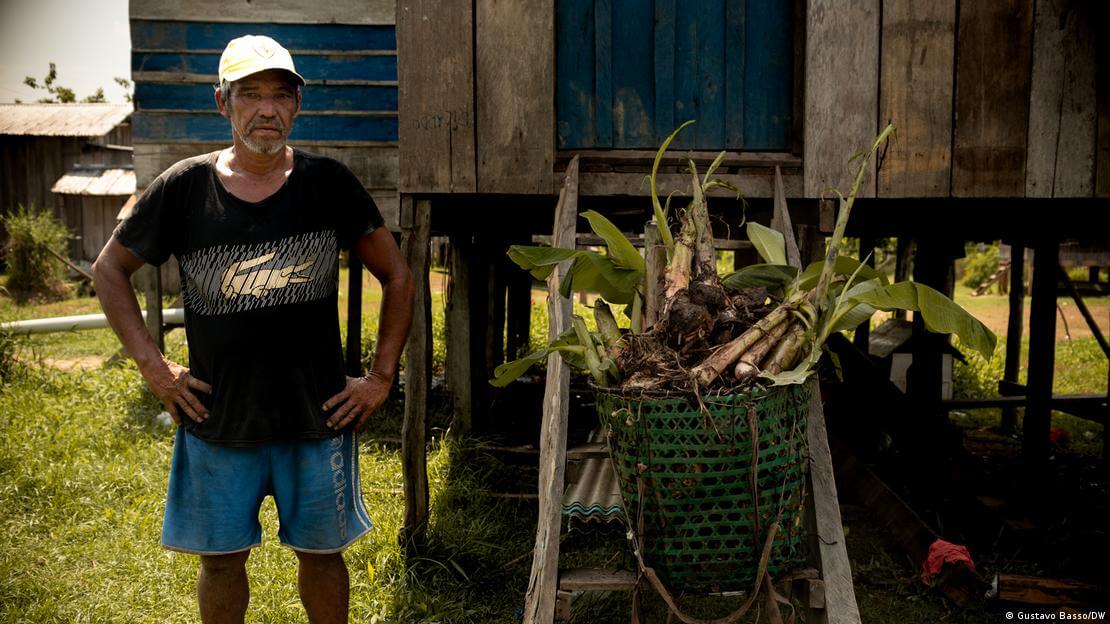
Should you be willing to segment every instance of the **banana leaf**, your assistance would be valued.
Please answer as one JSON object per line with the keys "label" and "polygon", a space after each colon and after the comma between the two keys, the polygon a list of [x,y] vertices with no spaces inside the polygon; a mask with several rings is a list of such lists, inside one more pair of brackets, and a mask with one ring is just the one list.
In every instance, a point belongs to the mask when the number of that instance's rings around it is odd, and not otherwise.
{"label": "banana leaf", "polygon": [[848,302],[865,304],[880,310],[888,311],[897,309],[920,312],[926,328],[934,333],[956,334],[962,343],[977,351],[989,360],[992,356],[996,345],[996,336],[981,322],[943,294],[925,285],[914,282],[902,282],[856,294],[849,298]]}
{"label": "banana leaf", "polygon": [[754,222],[749,222],[746,226],[747,235],[758,253],[768,264],[781,265],[788,265],[785,246],[785,239],[780,232]]}
{"label": "banana leaf", "polygon": [[[833,269],[833,274],[837,276],[849,276],[858,271],[857,280],[862,281],[877,279],[885,286],[890,282],[883,273],[849,256],[838,256]],[[812,263],[805,268],[799,277],[797,289],[805,291],[814,289],[818,283],[824,262],[820,261]]]}
{"label": "banana leaf", "polygon": [[738,290],[754,287],[764,287],[772,289],[784,289],[797,278],[798,270],[787,265],[771,264],[754,264],[742,268],[723,277],[721,281],[723,287],[732,290]]}
{"label": "banana leaf", "polygon": [[617,266],[626,269],[643,271],[645,266],[643,258],[635,247],[621,231],[610,221],[599,213],[591,210],[581,214],[590,224],[592,230],[605,241],[609,256]]}

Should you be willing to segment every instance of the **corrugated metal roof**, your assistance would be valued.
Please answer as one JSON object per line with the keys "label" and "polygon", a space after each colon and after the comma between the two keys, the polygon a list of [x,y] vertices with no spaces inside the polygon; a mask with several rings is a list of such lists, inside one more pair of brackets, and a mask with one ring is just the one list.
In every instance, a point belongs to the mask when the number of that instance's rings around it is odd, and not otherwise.
{"label": "corrugated metal roof", "polygon": [[[562,513],[573,519],[586,522],[592,521],[609,522],[616,520],[624,521],[624,517],[618,479],[610,457],[581,459],[577,481],[567,487],[562,500]],[[588,442],[596,442],[604,439],[600,429],[590,433]]]}
{"label": "corrugated metal roof", "polygon": [[98,167],[92,168],[78,166],[57,180],[51,190],[55,193],[69,195],[104,196],[128,196],[134,194],[136,190],[136,178],[133,169],[127,168],[106,168]]}
{"label": "corrugated metal roof", "polygon": [[127,104],[0,104],[0,135],[47,136],[98,137],[106,134],[129,117],[132,112],[132,106]]}

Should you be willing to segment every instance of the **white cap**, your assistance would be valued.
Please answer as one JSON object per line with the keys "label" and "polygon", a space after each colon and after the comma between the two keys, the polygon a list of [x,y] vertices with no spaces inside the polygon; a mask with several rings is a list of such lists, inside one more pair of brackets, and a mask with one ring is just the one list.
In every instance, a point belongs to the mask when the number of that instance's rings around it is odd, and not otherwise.
{"label": "white cap", "polygon": [[222,53],[219,64],[219,81],[233,82],[262,71],[273,69],[285,70],[291,74],[301,86],[305,84],[304,79],[297,73],[290,53],[276,41],[268,36],[256,35],[245,35],[229,42]]}

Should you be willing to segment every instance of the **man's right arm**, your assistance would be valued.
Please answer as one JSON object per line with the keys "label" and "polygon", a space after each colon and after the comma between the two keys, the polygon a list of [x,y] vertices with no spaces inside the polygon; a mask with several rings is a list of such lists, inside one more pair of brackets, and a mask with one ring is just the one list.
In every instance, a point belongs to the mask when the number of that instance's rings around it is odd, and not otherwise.
{"label": "man's right arm", "polygon": [[142,317],[136,297],[130,283],[130,276],[145,263],[112,237],[103,249],[93,265],[94,286],[106,317],[128,353],[134,358],[147,384],[158,397],[176,422],[180,423],[180,414],[183,413],[197,422],[203,422],[208,416],[207,410],[192,391],[211,392],[211,385],[191,376],[188,369],[165,358],[148,332]]}

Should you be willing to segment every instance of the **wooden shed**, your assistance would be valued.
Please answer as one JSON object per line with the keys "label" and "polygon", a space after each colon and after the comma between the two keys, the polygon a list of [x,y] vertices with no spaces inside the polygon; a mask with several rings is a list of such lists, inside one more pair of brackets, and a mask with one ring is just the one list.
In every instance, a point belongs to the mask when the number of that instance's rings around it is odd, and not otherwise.
{"label": "wooden shed", "polygon": [[131,165],[87,165],[79,164],[55,182],[50,191],[63,197],[63,220],[72,232],[69,255],[75,261],[90,263],[95,260],[115,229],[118,215],[125,204],[135,193],[135,176]]}
{"label": "wooden shed", "polygon": [[5,214],[20,205],[48,208],[58,217],[65,217],[62,196],[53,194],[52,187],[77,164],[130,166],[131,160],[131,106],[111,104],[0,104],[0,214]]}

